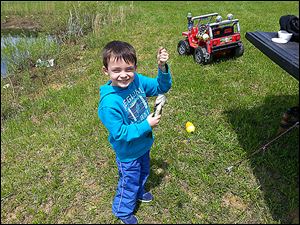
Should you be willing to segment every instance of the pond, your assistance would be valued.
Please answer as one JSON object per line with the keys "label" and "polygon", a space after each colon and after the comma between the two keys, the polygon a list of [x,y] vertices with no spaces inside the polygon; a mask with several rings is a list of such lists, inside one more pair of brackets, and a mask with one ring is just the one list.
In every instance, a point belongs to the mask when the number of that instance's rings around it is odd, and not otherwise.
{"label": "pond", "polygon": [[[10,33],[6,34],[1,32],[1,77],[5,78],[9,73],[13,73],[16,68],[25,68],[29,64],[29,60],[34,60],[35,67],[36,66],[42,65],[43,62],[47,62],[47,60],[51,60],[53,65],[53,57],[58,54],[59,50],[59,43],[55,37],[50,35],[44,36],[40,36],[36,33],[24,33],[20,34]],[[45,57],[51,57],[48,59]]]}

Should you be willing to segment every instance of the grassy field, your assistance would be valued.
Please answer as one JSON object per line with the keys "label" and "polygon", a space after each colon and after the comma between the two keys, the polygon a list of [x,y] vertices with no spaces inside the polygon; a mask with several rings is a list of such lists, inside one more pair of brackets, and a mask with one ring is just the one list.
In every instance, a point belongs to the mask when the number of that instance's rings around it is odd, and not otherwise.
{"label": "grassy field", "polygon": [[[156,53],[159,46],[164,46],[170,53],[169,63],[173,79],[173,86],[167,95],[168,103],[165,107],[160,125],[154,130],[156,139],[151,151],[151,173],[147,186],[156,198],[153,202],[138,205],[136,214],[140,223],[219,223],[223,224],[262,223],[282,224],[299,222],[299,130],[295,129],[270,146],[264,153],[259,153],[229,173],[225,173],[225,168],[246,157],[276,134],[282,115],[288,108],[299,104],[299,83],[245,39],[245,33],[252,31],[279,31],[279,18],[285,14],[298,15],[300,2],[270,1],[180,2],[114,2],[108,7],[111,17],[98,29],[78,39],[78,43],[64,47],[58,66],[47,72],[46,81],[30,80],[31,90],[26,92],[22,88],[23,83],[14,84],[15,89],[2,87],[10,81],[1,77],[1,223],[38,223],[42,224],[77,223],[101,223],[120,224],[110,211],[118,177],[114,154],[107,139],[108,133],[98,118],[97,109],[99,98],[99,87],[108,80],[101,72],[100,51],[108,41],[116,39],[130,42],[136,49],[138,57],[138,72],[153,77],[157,74]],[[177,44],[182,38],[181,33],[187,29],[187,12],[198,15],[216,12],[225,17],[229,12],[239,19],[245,52],[241,58],[216,61],[209,65],[201,66],[195,63],[192,56],[180,57],[177,52]],[[185,131],[186,121],[190,121],[197,127],[192,136]],[[7,14],[18,13],[17,9],[6,6],[5,11],[1,11],[1,18]],[[48,22],[56,15],[55,5],[48,2],[50,12]],[[2,104],[8,106],[5,117],[2,116]],[[30,5],[20,16],[32,13]],[[155,98],[148,98],[152,109]],[[35,13],[40,8],[44,10],[40,1]],[[87,45],[84,50],[79,48],[83,44]],[[20,74],[28,77],[28,71]],[[18,96],[6,99],[2,96]]]}

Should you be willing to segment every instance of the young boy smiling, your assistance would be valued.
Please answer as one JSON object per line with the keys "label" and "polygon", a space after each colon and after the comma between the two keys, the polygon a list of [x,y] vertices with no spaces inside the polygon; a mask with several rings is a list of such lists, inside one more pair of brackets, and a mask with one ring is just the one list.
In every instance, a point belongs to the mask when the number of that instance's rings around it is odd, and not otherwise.
{"label": "young boy smiling", "polygon": [[118,184],[112,206],[112,210],[113,214],[126,224],[137,224],[138,220],[134,214],[133,215],[137,200],[144,202],[149,202],[153,199],[153,195],[145,190],[145,185],[150,172],[150,150],[154,140],[152,130],[160,121],[161,115],[155,116],[150,113],[150,109],[147,101],[147,97],[154,96],[168,92],[171,87],[172,81],[169,67],[167,63],[169,56],[165,48],[159,48],[157,55],[158,69],[158,73],[156,78],[151,78],[143,75],[136,72],[137,66],[137,59],[135,49],[128,43],[120,41],[112,41],[105,46],[102,53],[103,59],[103,72],[111,78],[106,84],[100,87],[100,100],[98,110],[98,115],[100,119],[109,132],[109,141],[115,153],[119,176]]}

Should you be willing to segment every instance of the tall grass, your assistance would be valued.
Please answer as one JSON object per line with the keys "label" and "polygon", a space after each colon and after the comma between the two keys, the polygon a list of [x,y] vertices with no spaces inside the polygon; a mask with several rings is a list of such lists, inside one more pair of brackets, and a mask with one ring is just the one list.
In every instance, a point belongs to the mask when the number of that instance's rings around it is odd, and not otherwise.
{"label": "tall grass", "polygon": [[[122,23],[124,22],[125,16],[128,12],[133,10],[133,0],[126,6],[116,6],[115,2],[103,1],[74,1],[76,2],[68,1],[14,1],[1,1],[1,19],[9,18],[14,16],[23,17],[32,17],[42,24],[41,31],[56,34],[62,34],[62,30],[64,35],[72,36],[72,38],[76,38],[76,36],[80,36],[94,30],[99,30],[99,28],[108,24],[120,21]],[[51,16],[51,20],[47,19]]]}
{"label": "tall grass", "polygon": [[1,54],[7,64],[7,74],[13,74],[19,71],[23,71],[28,70],[33,67],[38,59],[47,60],[52,58],[56,60],[60,53],[61,49],[58,42],[55,37],[41,35],[37,37],[32,38],[23,36],[17,38],[9,35],[3,39],[2,47],[1,50]]}
{"label": "tall grass", "polygon": [[38,14],[45,14],[49,15],[53,14],[54,11],[58,9],[65,9],[69,6],[67,1],[60,2],[50,1],[1,1],[1,17],[4,13],[4,15],[15,15],[26,16],[34,14],[40,15]]}

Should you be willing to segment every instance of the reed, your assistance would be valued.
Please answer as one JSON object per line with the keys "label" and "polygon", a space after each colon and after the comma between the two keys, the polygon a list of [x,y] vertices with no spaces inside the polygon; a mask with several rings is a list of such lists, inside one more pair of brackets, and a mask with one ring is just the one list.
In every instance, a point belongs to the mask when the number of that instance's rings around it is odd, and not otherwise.
{"label": "reed", "polygon": [[7,66],[7,76],[17,73],[18,71],[29,70],[33,66],[38,59],[47,60],[45,59],[53,58],[57,57],[60,53],[60,47],[55,38],[47,36],[42,35],[34,38],[22,37],[16,38],[10,35],[3,39],[3,45],[1,49],[1,54],[6,62]]}

